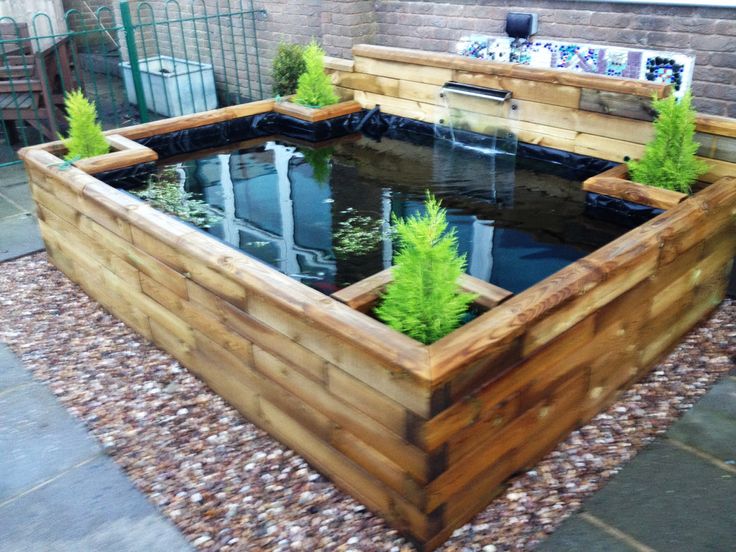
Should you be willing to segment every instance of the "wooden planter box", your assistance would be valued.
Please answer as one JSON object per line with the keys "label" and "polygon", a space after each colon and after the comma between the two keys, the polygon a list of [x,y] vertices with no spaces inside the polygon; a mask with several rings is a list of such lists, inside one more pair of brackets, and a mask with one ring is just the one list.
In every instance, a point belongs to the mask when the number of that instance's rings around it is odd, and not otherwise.
{"label": "wooden planter box", "polygon": [[[22,150],[45,244],[53,262],[109,311],[175,357],[253,422],[304,456],[318,470],[429,551],[438,545],[489,502],[510,475],[532,465],[571,431],[612,402],[620,390],[642,376],[723,298],[736,246],[733,211],[736,207],[736,179],[727,176],[661,215],[517,295],[465,278],[462,285],[482,292],[488,311],[429,347],[396,332],[358,310],[371,302],[391,275],[384,272],[329,298],[91,176],[79,167],[59,170],[60,159],[43,146]],[[258,102],[186,117],[155,122],[115,131],[131,139],[273,110],[273,102]],[[119,153],[112,153],[92,163],[97,169]]]}
{"label": "wooden planter box", "polygon": [[[109,153],[83,159],[73,162],[73,165],[88,174],[97,174],[123,167],[156,161],[158,157],[157,153],[153,150],[119,134],[109,133],[105,136],[111,149]],[[63,158],[68,151],[60,140],[45,145],[44,150]]]}
{"label": "wooden planter box", "polygon": [[310,122],[315,122],[330,119],[357,112],[363,109],[360,103],[350,100],[321,108],[311,108],[290,102],[291,101],[278,102],[274,104],[274,111],[286,115]]}
{"label": "wooden planter box", "polygon": [[621,164],[584,181],[583,186],[584,191],[597,193],[664,210],[674,207],[689,197],[687,194],[637,183],[629,179],[627,164]]}

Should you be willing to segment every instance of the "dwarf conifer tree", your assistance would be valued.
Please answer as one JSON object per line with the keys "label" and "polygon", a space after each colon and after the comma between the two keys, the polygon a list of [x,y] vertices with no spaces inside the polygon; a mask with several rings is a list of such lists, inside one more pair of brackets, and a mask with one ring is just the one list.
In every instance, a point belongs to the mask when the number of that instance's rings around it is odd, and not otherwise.
{"label": "dwarf conifer tree", "polygon": [[695,157],[700,145],[694,141],[695,127],[695,113],[692,107],[691,93],[687,92],[679,101],[673,96],[653,100],[653,107],[658,114],[654,122],[654,138],[646,147],[643,157],[638,161],[630,161],[628,164],[630,175],[634,181],[645,184],[689,194],[690,187],[708,168],[707,164]]}
{"label": "dwarf conifer tree", "polygon": [[304,47],[298,44],[280,43],[276,55],[274,59],[272,69],[273,91],[275,95],[284,96],[292,94],[296,91],[299,78],[305,71],[306,67],[304,59]]}
{"label": "dwarf conifer tree", "polygon": [[301,105],[318,108],[337,103],[338,98],[333,89],[329,76],[324,73],[324,58],[325,52],[316,41],[312,40],[306,48],[304,52],[304,58],[306,70],[299,78],[296,96],[294,101]]}
{"label": "dwarf conifer tree", "polygon": [[107,153],[110,149],[97,118],[97,111],[94,103],[87,100],[81,90],[66,93],[65,100],[66,118],[69,125],[68,137],[62,140],[68,152],[65,159],[69,160],[86,158]]}
{"label": "dwarf conifer tree", "polygon": [[434,197],[427,193],[426,214],[411,216],[403,220],[395,219],[395,229],[401,244],[393,268],[393,280],[388,286],[376,313],[379,318],[393,328],[425,344],[430,344],[446,335],[459,326],[470,304],[477,296],[460,291],[458,279],[464,271],[466,262],[464,255],[459,255],[457,249],[457,238],[454,230],[448,231],[446,212]]}

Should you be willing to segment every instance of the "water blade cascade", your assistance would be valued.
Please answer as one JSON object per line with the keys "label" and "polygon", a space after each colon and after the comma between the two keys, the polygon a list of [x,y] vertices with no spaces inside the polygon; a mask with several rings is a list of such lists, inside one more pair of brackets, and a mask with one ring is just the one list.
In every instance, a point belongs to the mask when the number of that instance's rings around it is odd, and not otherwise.
{"label": "water blade cascade", "polygon": [[[453,141],[456,146],[475,151],[487,158],[490,164],[488,186],[481,194],[497,204],[511,205],[513,201],[515,157],[517,149],[516,112],[511,101],[511,92],[450,81],[443,86],[439,94],[447,111],[435,127],[435,136]],[[476,133],[484,134],[484,139],[479,142]],[[451,160],[445,160],[444,164],[451,163]],[[472,137],[467,132],[474,133]]]}

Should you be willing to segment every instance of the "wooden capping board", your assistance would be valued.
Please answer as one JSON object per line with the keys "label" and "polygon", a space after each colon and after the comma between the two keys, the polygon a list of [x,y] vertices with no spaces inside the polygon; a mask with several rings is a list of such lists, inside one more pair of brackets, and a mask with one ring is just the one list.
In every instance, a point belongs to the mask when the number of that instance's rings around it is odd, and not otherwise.
{"label": "wooden capping board", "polygon": [[115,151],[97,156],[87,158],[74,162],[74,165],[81,170],[89,174],[95,174],[111,170],[118,169],[141,163],[153,162],[158,159],[158,154],[152,149],[118,134],[111,134],[106,136],[107,141]]}
{"label": "wooden capping board", "polygon": [[321,108],[311,108],[288,102],[279,102],[274,104],[273,110],[278,113],[286,115],[310,122],[316,122],[357,112],[363,109],[359,102],[350,100]]}
{"label": "wooden capping board", "polygon": [[324,61],[324,65],[325,69],[335,71],[348,72],[352,72],[354,69],[354,61],[346,59],[328,56],[325,56]]}
{"label": "wooden capping board", "polygon": [[[359,311],[364,311],[376,302],[387,284],[393,280],[392,269],[388,268],[332,294],[332,297]],[[457,282],[463,291],[477,295],[476,304],[489,310],[507,299],[513,294],[509,291],[464,273]]]}
{"label": "wooden capping board", "polygon": [[448,69],[490,74],[559,84],[605,91],[626,93],[651,98],[652,96],[665,97],[671,93],[671,86],[662,84],[600,75],[592,75],[549,69],[535,68],[517,64],[500,63],[474,59],[453,54],[362,44],[352,47],[353,56],[367,58]]}
{"label": "wooden capping board", "polygon": [[583,183],[583,191],[601,194],[652,207],[667,210],[677,205],[689,197],[687,194],[637,183],[628,179],[628,167],[622,164],[587,179]]}

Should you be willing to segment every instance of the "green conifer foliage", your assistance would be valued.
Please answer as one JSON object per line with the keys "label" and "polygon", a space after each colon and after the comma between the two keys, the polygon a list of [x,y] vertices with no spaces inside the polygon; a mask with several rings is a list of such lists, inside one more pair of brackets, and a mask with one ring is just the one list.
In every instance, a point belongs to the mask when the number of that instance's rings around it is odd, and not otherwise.
{"label": "green conifer foliage", "polygon": [[338,98],[333,89],[329,76],[324,73],[324,59],[325,53],[323,49],[313,40],[306,48],[304,52],[304,59],[306,67],[306,71],[299,77],[298,86],[295,99],[296,103],[309,107],[318,108],[334,104],[338,102]]}
{"label": "green conifer foliage", "polygon": [[686,193],[690,193],[690,187],[698,177],[708,171],[708,165],[695,157],[700,145],[694,141],[695,127],[695,113],[692,107],[691,93],[687,92],[678,103],[674,95],[663,99],[655,99],[652,104],[658,115],[654,123],[654,138],[646,147],[642,160],[628,162],[630,177],[636,182]]}
{"label": "green conifer foliage", "polygon": [[87,100],[81,90],[66,93],[65,100],[66,118],[69,124],[69,130],[68,137],[62,140],[68,151],[65,160],[76,160],[108,153],[110,149],[97,118],[95,103]]}
{"label": "green conifer foliage", "polygon": [[306,65],[304,59],[304,46],[297,44],[281,43],[278,48],[276,55],[273,62],[272,71],[273,89],[274,95],[282,96],[291,95],[296,91],[299,78],[306,70]]}
{"label": "green conifer foliage", "polygon": [[400,249],[394,260],[393,280],[388,286],[380,304],[375,311],[379,318],[393,328],[425,344],[430,344],[446,335],[459,326],[465,313],[476,296],[459,290],[458,279],[465,270],[466,258],[457,253],[457,239],[454,230],[447,232],[446,212],[435,198],[428,193],[426,203],[426,214],[412,216],[404,220],[395,220],[395,229],[400,241]]}

